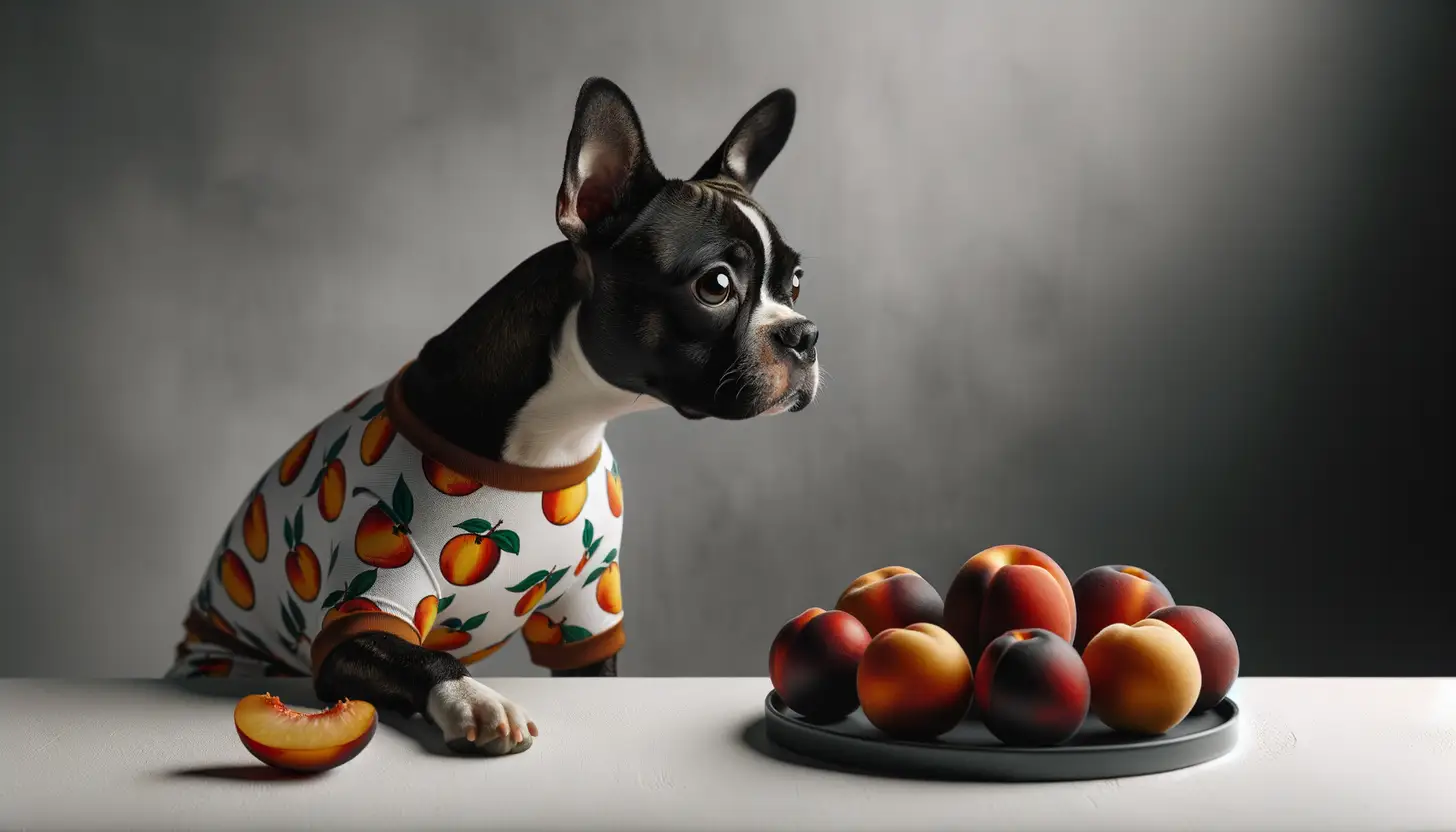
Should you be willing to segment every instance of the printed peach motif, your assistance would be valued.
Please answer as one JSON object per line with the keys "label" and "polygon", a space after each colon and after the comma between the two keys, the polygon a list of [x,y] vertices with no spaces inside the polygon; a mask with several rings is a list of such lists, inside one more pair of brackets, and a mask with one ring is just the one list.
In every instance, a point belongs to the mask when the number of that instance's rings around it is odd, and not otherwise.
{"label": "printed peach motif", "polygon": [[269,545],[267,523],[266,505],[262,493],[255,492],[247,510],[243,524],[243,534],[245,547],[250,555],[255,561],[262,562],[267,557]]}
{"label": "printed peach motif", "polygon": [[395,436],[396,431],[385,409],[384,403],[380,402],[359,418],[367,422],[360,444],[360,459],[367,466],[372,466],[384,456]]}
{"label": "printed peach motif", "polygon": [[[433,627],[442,601],[437,596],[429,595],[419,601],[417,605],[413,617],[413,623],[417,632],[423,637],[427,635]],[[447,607],[454,596],[447,596],[444,603]]]}
{"label": "printed peach motif", "polygon": [[622,609],[619,566],[616,560],[618,549],[612,549],[604,560],[602,566],[593,571],[583,585],[588,586],[595,582],[597,585],[595,594],[598,605],[602,610],[611,614],[621,613]]}
{"label": "printed peach motif", "polygon": [[312,549],[302,541],[303,519],[301,506],[297,511],[291,524],[286,517],[284,523],[284,539],[290,550],[285,559],[285,572],[290,585],[299,598],[305,601],[312,601],[318,596],[321,580],[321,571],[319,561]]}
{"label": "printed peach motif", "polygon": [[518,618],[524,617],[534,609],[542,599],[569,571],[570,567],[563,567],[557,570],[554,566],[551,570],[537,570],[513,586],[509,587],[507,591],[521,595],[514,609],[514,615]]}
{"label": "printed peach motif", "polygon": [[589,519],[585,521],[582,539],[582,544],[585,550],[573,572],[573,576],[579,576],[599,548],[603,538],[599,536],[594,537],[594,527]]}
{"label": "printed peach motif", "polygon": [[443,577],[453,585],[466,586],[481,582],[491,575],[499,563],[502,549],[514,555],[519,554],[520,544],[519,536],[513,531],[500,529],[503,519],[493,524],[478,518],[473,518],[455,525],[467,533],[452,537],[443,545],[440,556],[440,570]]}
{"label": "printed peach motif", "polygon": [[364,612],[380,612],[379,607],[373,602],[361,596],[375,585],[379,570],[373,569],[355,575],[343,589],[333,591],[324,601],[322,607],[330,611],[324,617],[321,628],[325,628],[338,619],[344,616]]}
{"label": "printed peach motif", "polygon": [[523,637],[530,643],[541,645],[551,645],[577,642],[591,638],[591,632],[584,628],[566,623],[565,618],[558,622],[553,621],[543,613],[538,611],[531,614],[522,628]]}
{"label": "printed peach motif", "polygon": [[230,675],[233,665],[232,660],[225,658],[217,657],[215,658],[202,658],[195,662],[191,671],[187,674],[188,678],[226,678]]}
{"label": "printed peach motif", "polygon": [[245,696],[235,708],[234,721],[239,738],[250,753],[265,764],[280,769],[302,772],[317,772],[337,767],[356,757],[374,736],[378,722],[376,709],[369,702],[344,700],[319,713],[303,713],[289,708],[276,697],[266,694]]}
{"label": "printed peach motif", "polygon": [[280,485],[287,486],[294,482],[302,471],[317,436],[318,428],[316,427],[296,442],[284,456],[279,465],[278,480]]}
{"label": "printed peach motif", "polygon": [[219,558],[217,568],[217,577],[229,599],[242,610],[251,610],[255,603],[255,586],[243,560],[229,548]]}
{"label": "printed peach motif", "polygon": [[567,525],[579,517],[587,498],[587,481],[583,481],[562,490],[544,492],[542,496],[542,511],[547,520],[555,525]]}
{"label": "printed peach motif", "polygon": [[617,463],[614,458],[611,469],[606,474],[608,501],[611,514],[615,517],[621,517],[623,512],[623,501],[622,484]]}
{"label": "printed peach motif", "polygon": [[[401,474],[392,493],[391,505],[381,500],[365,511],[356,530],[355,539],[355,555],[365,563],[378,568],[397,568],[409,562],[414,553],[408,524],[412,520],[414,504],[412,495]],[[366,489],[356,487],[354,495],[368,493]]]}
{"label": "printed peach motif", "polygon": [[515,633],[509,633],[499,641],[489,646],[459,658],[460,662],[465,665],[470,665],[485,659],[499,651],[510,639]]}
{"label": "printed peach motif", "polygon": [[330,523],[336,520],[342,511],[346,490],[346,480],[344,464],[337,458],[349,434],[347,428],[327,450],[322,459],[322,465],[306,496],[317,496],[318,509],[321,516]]}
{"label": "printed peach motif", "polygon": [[439,492],[448,496],[466,496],[482,488],[482,483],[455,471],[426,455],[421,455],[421,466],[427,482]]}
{"label": "printed peach motif", "polygon": [[464,621],[457,618],[449,618],[439,622],[426,636],[423,641],[423,646],[429,649],[441,651],[455,650],[469,643],[471,631],[477,628],[486,620],[488,613],[482,613]]}

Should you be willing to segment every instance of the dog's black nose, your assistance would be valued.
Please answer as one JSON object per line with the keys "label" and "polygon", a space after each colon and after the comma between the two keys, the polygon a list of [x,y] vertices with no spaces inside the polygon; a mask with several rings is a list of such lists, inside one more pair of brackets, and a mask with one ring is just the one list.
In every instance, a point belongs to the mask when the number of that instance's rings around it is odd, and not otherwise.
{"label": "dog's black nose", "polygon": [[815,347],[819,336],[819,328],[811,322],[806,320],[799,320],[781,327],[775,331],[775,338],[800,359],[807,362],[813,360]]}

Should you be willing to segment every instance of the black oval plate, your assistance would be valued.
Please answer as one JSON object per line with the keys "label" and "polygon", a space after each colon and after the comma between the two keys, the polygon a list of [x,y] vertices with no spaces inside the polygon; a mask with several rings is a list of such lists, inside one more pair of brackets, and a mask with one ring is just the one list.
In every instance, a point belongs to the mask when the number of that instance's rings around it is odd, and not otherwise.
{"label": "black oval plate", "polygon": [[1191,716],[1165,734],[1157,737],[1141,737],[1114,731],[1091,714],[1076,735],[1065,744],[1046,748],[1008,747],[995,738],[980,721],[968,719],[943,736],[927,742],[892,739],[871,725],[860,710],[833,723],[813,723],[787,707],[774,691],[766,699],[766,734],[776,744],[808,757],[857,768],[911,776],[973,780],[1018,781],[1057,781],[1103,779],[1169,771],[1213,760],[1232,750],[1237,742],[1239,708],[1230,698],[1202,714]]}

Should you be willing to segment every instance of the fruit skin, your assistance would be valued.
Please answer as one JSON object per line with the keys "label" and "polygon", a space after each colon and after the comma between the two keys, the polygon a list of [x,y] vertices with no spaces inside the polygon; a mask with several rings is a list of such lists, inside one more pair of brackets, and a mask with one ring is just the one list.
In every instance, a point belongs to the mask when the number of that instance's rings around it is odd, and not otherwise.
{"label": "fruit skin", "polygon": [[962,565],[945,596],[945,627],[958,641],[967,655],[979,658],[990,641],[1013,629],[1046,629],[1069,641],[1073,641],[1076,619],[1074,594],[1066,574],[1054,560],[1039,550],[1019,545],[1003,545],[988,548],[970,558]]}
{"label": "fruit skin", "polygon": [[286,486],[294,482],[302,471],[317,435],[319,429],[315,428],[302,437],[285,455],[279,464],[278,479],[280,484]]}
{"label": "fruit skin", "polygon": [[299,543],[285,558],[285,572],[290,585],[301,600],[312,601],[317,597],[320,588],[321,574],[319,559],[308,544]]}
{"label": "fruit skin", "polygon": [[1174,600],[1164,584],[1150,573],[1137,567],[1118,564],[1095,567],[1082,574],[1073,584],[1076,614],[1076,635],[1072,645],[1079,651],[1085,648],[1087,642],[1105,627],[1114,623],[1132,624],[1145,618],[1159,608],[1174,605]]}
{"label": "fruit skin", "polygon": [[1190,605],[1166,606],[1150,614],[1149,618],[1162,621],[1177,630],[1189,643],[1198,659],[1201,676],[1200,692],[1191,713],[1196,714],[1204,712],[1220,703],[1232,687],[1238,676],[1240,662],[1237,642],[1231,630],[1222,618],[1206,608]]}
{"label": "fruit skin", "polygon": [[1191,712],[1201,690],[1201,671],[1193,648],[1180,632],[1164,621],[1148,618],[1129,625],[1120,623],[1109,625],[1091,639],[1082,654],[1091,685],[1091,711],[1111,728],[1130,733],[1153,735],[1162,734],[1178,724]]}
{"label": "fruit skin", "polygon": [[407,536],[384,509],[377,505],[366,510],[356,530],[355,541],[355,555],[365,563],[378,568],[396,568],[407,564],[413,555],[413,548]]}
{"label": "fruit skin", "polygon": [[442,548],[440,558],[440,572],[449,583],[460,586],[474,585],[488,578],[499,564],[501,551],[496,542],[485,536],[467,533],[452,537]]}
{"label": "fruit skin", "polygon": [[876,727],[893,737],[912,739],[931,739],[949,731],[962,721],[971,706],[974,690],[972,665],[953,635],[938,625],[921,622],[908,627],[886,630],[875,636],[864,651],[857,674],[857,693],[865,716]]}
{"label": "fruit skin", "polygon": [[622,612],[622,602],[619,563],[614,560],[606,569],[597,582],[596,597],[599,608],[608,613],[615,614]]}
{"label": "fruit skin", "polygon": [[856,682],[857,669],[871,638],[863,624],[849,613],[812,607],[784,624],[772,642],[769,655],[769,671],[773,687],[788,707],[813,721],[832,721],[850,714],[859,704]]}
{"label": "fruit skin", "polygon": [[587,496],[587,480],[564,489],[542,493],[542,511],[547,520],[555,525],[566,525],[575,520],[580,514],[585,504]]}
{"label": "fruit skin", "polygon": [[991,641],[975,667],[975,701],[983,722],[993,735],[1009,746],[1052,746],[1069,740],[1084,723],[1090,707],[1091,688],[1087,671],[1078,653],[1065,639],[1044,629],[1019,629],[1006,633]]}
{"label": "fruit skin", "polygon": [[480,489],[483,484],[451,469],[426,455],[421,456],[422,469],[428,483],[439,492],[451,496],[466,496]]}
{"label": "fruit skin", "polygon": [[345,700],[318,714],[305,714],[292,710],[275,697],[264,694],[244,697],[235,708],[234,721],[238,735],[247,750],[263,763],[276,768],[299,772],[319,772],[340,766],[357,756],[372,739],[378,724],[377,712],[369,702]]}
{"label": "fruit skin", "polygon": [[317,504],[321,517],[330,522],[336,520],[342,511],[345,496],[346,482],[345,471],[342,461],[335,459],[327,464],[320,487],[317,493]]}
{"label": "fruit skin", "polygon": [[244,519],[243,534],[246,550],[255,561],[262,562],[267,556],[269,544],[265,501],[261,493],[255,493],[250,503]]}
{"label": "fruit skin", "polygon": [[231,550],[227,550],[218,558],[217,575],[225,593],[234,604],[243,610],[252,610],[256,598],[254,584],[244,562],[238,555]]}
{"label": "fruit skin", "polygon": [[835,608],[852,614],[862,622],[872,637],[887,629],[907,627],[911,624],[924,622],[943,625],[944,603],[938,592],[919,574],[908,568],[900,566],[889,566],[862,575],[847,587],[836,602]]}

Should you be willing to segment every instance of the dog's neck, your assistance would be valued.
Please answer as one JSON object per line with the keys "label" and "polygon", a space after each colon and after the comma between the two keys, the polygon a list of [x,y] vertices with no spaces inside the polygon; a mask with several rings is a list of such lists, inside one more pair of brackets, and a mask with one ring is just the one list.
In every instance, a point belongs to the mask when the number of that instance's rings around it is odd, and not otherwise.
{"label": "dog's neck", "polygon": [[575,464],[590,456],[602,441],[607,422],[623,414],[662,406],[657,400],[617,388],[600,377],[590,364],[580,343],[577,311],[590,283],[571,245],[563,242],[538,252],[503,278],[447,329],[430,340],[404,375],[402,389],[405,402],[430,428],[463,449],[485,457],[528,467],[557,467]]}

